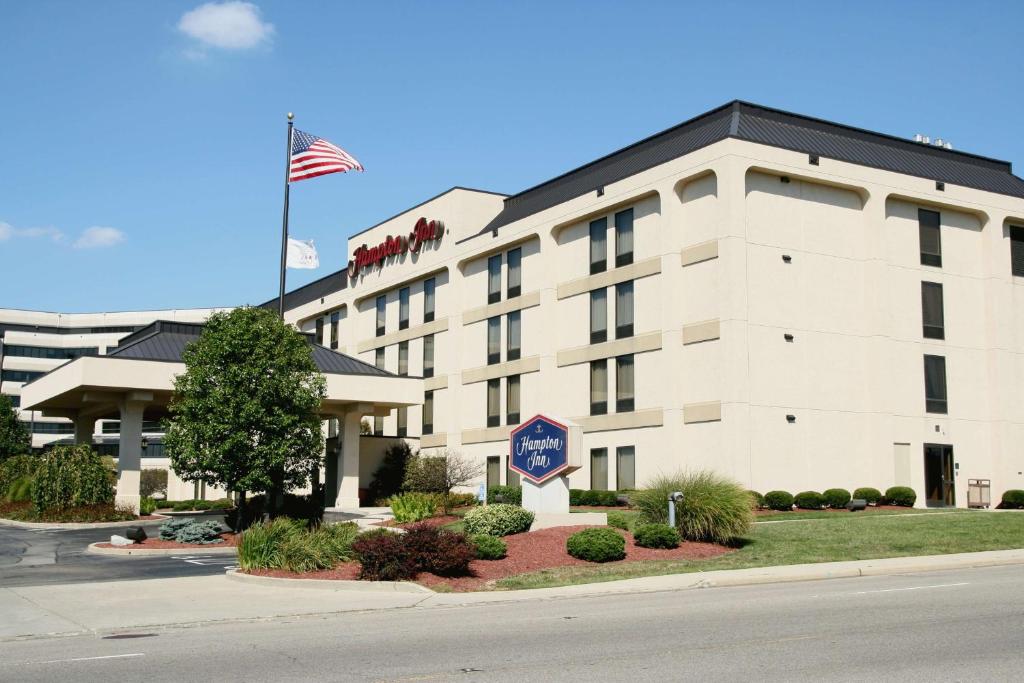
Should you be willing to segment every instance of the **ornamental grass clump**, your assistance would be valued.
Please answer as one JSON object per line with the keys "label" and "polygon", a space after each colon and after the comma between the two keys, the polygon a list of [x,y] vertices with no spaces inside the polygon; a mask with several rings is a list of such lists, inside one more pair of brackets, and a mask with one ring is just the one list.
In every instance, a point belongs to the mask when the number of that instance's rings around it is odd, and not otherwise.
{"label": "ornamental grass clump", "polygon": [[495,504],[470,509],[464,517],[464,528],[467,534],[486,534],[494,536],[505,536],[528,531],[534,520],[533,513],[518,506],[507,504]]}
{"label": "ornamental grass clump", "polygon": [[675,504],[676,524],[681,538],[688,540],[727,543],[749,532],[753,521],[750,494],[734,481],[711,471],[703,470],[656,477],[644,490],[638,491],[631,496],[631,502],[640,514],[640,523],[668,523],[668,494],[678,491],[683,493],[683,500]]}
{"label": "ornamental grass clump", "polygon": [[574,533],[567,539],[566,546],[567,552],[575,558],[587,561],[599,563],[620,560],[625,557],[625,538],[615,530],[606,527],[587,529]]}
{"label": "ornamental grass clump", "polygon": [[637,527],[634,532],[634,539],[637,546],[648,548],[661,549],[668,549],[677,548],[680,544],[680,538],[678,530],[666,524],[645,524]]}
{"label": "ornamental grass clump", "polygon": [[254,524],[241,534],[238,545],[238,561],[241,568],[247,571],[257,569],[277,569],[283,567],[282,547],[288,538],[303,533],[305,525],[285,517],[280,517],[271,521]]}
{"label": "ornamental grass clump", "polygon": [[416,492],[407,492],[393,497],[388,501],[397,523],[417,522],[435,515],[440,503],[440,496],[435,494]]}

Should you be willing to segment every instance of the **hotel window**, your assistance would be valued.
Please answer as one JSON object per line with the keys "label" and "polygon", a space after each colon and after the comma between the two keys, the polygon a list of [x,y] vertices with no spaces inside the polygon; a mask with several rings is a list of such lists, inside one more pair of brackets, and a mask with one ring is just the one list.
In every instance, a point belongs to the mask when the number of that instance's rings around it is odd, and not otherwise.
{"label": "hotel window", "polygon": [[513,298],[521,295],[521,269],[522,251],[520,247],[507,252],[507,267],[508,271],[507,280],[507,298]]}
{"label": "hotel window", "polygon": [[620,356],[616,358],[616,412],[618,413],[634,411],[634,357],[631,353],[630,355]]}
{"label": "hotel window", "polygon": [[520,376],[516,375],[506,377],[506,424],[511,425],[519,424],[520,420]]}
{"label": "hotel window", "polygon": [[376,298],[376,336],[382,336],[385,334],[386,314],[386,295],[381,295]]}
{"label": "hotel window", "polygon": [[621,491],[635,489],[635,447],[631,446],[625,446],[616,448],[616,473],[617,481],[616,490]]}
{"label": "hotel window", "polygon": [[943,285],[939,283],[922,282],[922,302],[923,334],[924,338],[939,339],[944,339]]}
{"label": "hotel window", "polygon": [[919,223],[920,257],[921,264],[938,267],[942,267],[940,226],[940,213],[919,208],[918,213]]}
{"label": "hotel window", "polygon": [[333,311],[330,316],[330,348],[335,351],[339,346],[339,333],[340,311]]}
{"label": "hotel window", "polygon": [[591,222],[589,227],[590,239],[590,273],[593,274],[603,272],[607,269],[607,218],[602,218]]}
{"label": "hotel window", "polygon": [[602,415],[607,414],[608,386],[608,363],[606,359],[596,361],[592,361],[590,365],[590,415]]}
{"label": "hotel window", "polygon": [[424,395],[424,401],[422,411],[422,435],[429,435],[433,433],[434,394],[434,391],[426,391]]}
{"label": "hotel window", "polygon": [[11,404],[14,408],[19,408],[21,403],[20,395],[6,395],[9,400],[10,400]]}
{"label": "hotel window", "polygon": [[926,413],[948,413],[945,358],[941,356],[925,355],[924,359],[926,402]]}
{"label": "hotel window", "polygon": [[1010,233],[1011,249],[1011,270],[1013,276],[1024,277],[1024,227],[1012,226],[1009,229]]}
{"label": "hotel window", "polygon": [[487,328],[487,365],[500,363],[500,335],[501,319],[499,315],[488,319]]}
{"label": "hotel window", "polygon": [[500,485],[501,456],[488,456],[486,463],[486,485],[488,489]]}
{"label": "hotel window", "polygon": [[500,379],[491,379],[487,381],[487,427],[496,427],[500,425]]}
{"label": "hotel window", "polygon": [[425,323],[433,321],[435,318],[435,278],[430,278],[424,281],[424,311],[423,318]]}
{"label": "hotel window", "polygon": [[375,350],[375,367],[381,369],[385,369],[385,347],[380,347]]}
{"label": "hotel window", "polygon": [[42,371],[2,370],[0,373],[0,381],[7,381],[27,383],[32,381],[46,373]]}
{"label": "hotel window", "polygon": [[633,263],[633,209],[631,208],[615,214],[615,263],[616,267],[628,265]]}
{"label": "hotel window", "polygon": [[398,344],[398,376],[408,376],[408,371],[409,345],[409,341],[403,341]]}
{"label": "hotel window", "polygon": [[424,336],[423,341],[423,378],[434,377],[434,334]]}
{"label": "hotel window", "polygon": [[590,344],[599,343],[607,341],[607,288],[590,291]]}
{"label": "hotel window", "polygon": [[400,288],[399,295],[399,329],[407,329],[409,326],[409,296],[410,292],[408,287]]}
{"label": "hotel window", "polygon": [[317,345],[323,345],[324,337],[324,320],[322,317],[318,317],[315,322],[315,340]]}
{"label": "hotel window", "polygon": [[616,300],[615,304],[616,314],[616,339],[632,337],[634,333],[634,285],[633,281],[620,283],[615,286],[616,294]]}
{"label": "hotel window", "polygon": [[488,258],[488,303],[494,303],[501,300],[501,268],[502,258],[501,253]]}
{"label": "hotel window", "polygon": [[519,473],[511,469],[508,465],[510,464],[510,460],[506,456],[506,485],[512,487],[517,487],[521,485]]}
{"label": "hotel window", "polygon": [[378,436],[382,436],[384,432],[384,418],[379,416],[374,416],[373,431],[373,435]]}
{"label": "hotel window", "polygon": [[401,407],[396,410],[397,416],[397,420],[396,437],[405,437],[407,434],[408,407]]}
{"label": "hotel window", "polygon": [[508,314],[506,320],[506,324],[507,328],[506,333],[506,361],[517,360],[521,357],[521,311],[515,311]]}
{"label": "hotel window", "polygon": [[590,487],[591,490],[608,490],[608,448],[597,448],[590,451],[590,464],[591,468]]}

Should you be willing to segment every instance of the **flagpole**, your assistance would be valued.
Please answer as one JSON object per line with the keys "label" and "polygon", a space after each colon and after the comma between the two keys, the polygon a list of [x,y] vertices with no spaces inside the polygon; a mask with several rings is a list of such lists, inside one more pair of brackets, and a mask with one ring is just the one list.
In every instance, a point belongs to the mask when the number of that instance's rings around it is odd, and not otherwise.
{"label": "flagpole", "polygon": [[280,317],[284,319],[284,303],[286,276],[289,207],[289,184],[293,131],[293,113],[289,112],[287,116],[288,120],[284,196],[280,266],[280,282],[278,307]]}

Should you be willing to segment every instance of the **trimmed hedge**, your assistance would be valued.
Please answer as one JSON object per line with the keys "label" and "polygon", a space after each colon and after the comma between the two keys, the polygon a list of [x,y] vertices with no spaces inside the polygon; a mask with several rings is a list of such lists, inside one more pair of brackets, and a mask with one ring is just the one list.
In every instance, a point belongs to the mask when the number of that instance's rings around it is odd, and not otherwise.
{"label": "trimmed hedge", "polygon": [[633,534],[636,545],[642,547],[649,548],[666,549],[677,548],[680,544],[680,537],[678,531],[674,528],[666,524],[645,524],[637,527]]}
{"label": "trimmed hedge", "polygon": [[883,497],[881,491],[872,487],[862,487],[854,490],[852,496],[853,499],[863,499],[870,505],[877,505]]}
{"label": "trimmed hedge", "polygon": [[593,562],[605,562],[619,560],[625,558],[625,540],[623,536],[611,528],[591,528],[573,534],[567,540],[566,547],[569,554],[578,559]]}
{"label": "trimmed hedge", "polygon": [[508,504],[521,505],[522,493],[522,488],[518,486],[492,486],[487,489],[487,502],[492,504],[495,503],[503,503]]}
{"label": "trimmed hedge", "polygon": [[916,493],[912,488],[900,486],[894,486],[886,490],[884,498],[889,504],[898,506],[909,507],[913,507],[916,501]]}
{"label": "trimmed hedge", "polygon": [[799,493],[794,496],[794,502],[797,508],[807,510],[821,510],[825,505],[825,499],[821,493],[814,491],[805,491]]}
{"label": "trimmed hedge", "polygon": [[618,491],[594,490],[570,489],[570,506],[592,506],[615,507],[620,505],[619,496]]}
{"label": "trimmed hedge", "polygon": [[751,499],[751,505],[753,510],[761,509],[765,507],[765,501],[764,496],[760,493],[756,491],[752,490],[748,490],[747,493]]}
{"label": "trimmed hedge", "polygon": [[788,492],[779,490],[768,491],[764,496],[765,505],[770,509],[778,511],[791,511],[793,507],[794,501],[793,495]]}
{"label": "trimmed hedge", "polygon": [[518,506],[506,504],[494,504],[475,508],[468,511],[464,517],[464,527],[467,534],[486,534],[494,536],[505,536],[528,531],[534,520],[533,513]]}
{"label": "trimmed hedge", "polygon": [[607,522],[608,526],[628,531],[630,528],[630,521],[628,517],[622,513],[617,511],[612,511],[607,514]]}
{"label": "trimmed hedge", "polygon": [[851,499],[851,495],[848,490],[840,488],[832,488],[824,491],[822,495],[826,506],[830,508],[844,508]]}
{"label": "trimmed hedge", "polygon": [[1011,489],[1004,492],[1001,500],[1000,507],[1006,509],[1024,509],[1024,490]]}
{"label": "trimmed hedge", "polygon": [[484,534],[478,534],[471,537],[470,541],[474,544],[476,551],[476,558],[483,560],[499,560],[505,558],[507,551],[507,544],[500,538]]}

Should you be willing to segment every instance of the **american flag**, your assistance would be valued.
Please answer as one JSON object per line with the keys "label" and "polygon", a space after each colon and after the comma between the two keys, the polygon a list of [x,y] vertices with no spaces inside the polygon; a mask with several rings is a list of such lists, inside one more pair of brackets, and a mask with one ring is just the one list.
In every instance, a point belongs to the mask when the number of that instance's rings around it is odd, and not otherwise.
{"label": "american flag", "polygon": [[364,171],[362,165],[353,157],[342,149],[323,139],[294,128],[292,139],[292,149],[289,178],[289,183],[331,173],[344,172],[351,170]]}

